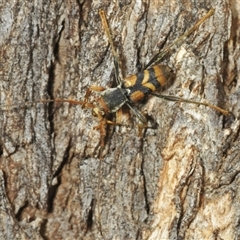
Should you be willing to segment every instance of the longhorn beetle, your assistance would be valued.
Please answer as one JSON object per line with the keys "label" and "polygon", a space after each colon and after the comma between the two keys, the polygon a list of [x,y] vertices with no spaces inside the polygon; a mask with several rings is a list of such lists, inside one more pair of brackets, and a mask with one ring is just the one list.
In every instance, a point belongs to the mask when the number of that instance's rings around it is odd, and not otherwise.
{"label": "longhorn beetle", "polygon": [[[117,112],[121,109],[123,105],[127,105],[141,122],[141,128],[147,127],[147,121],[144,115],[138,110],[133,107],[133,104],[138,102],[150,94],[151,95],[166,99],[166,100],[184,102],[207,106],[227,116],[228,111],[206,102],[200,102],[169,95],[156,94],[155,91],[167,84],[170,74],[170,70],[167,66],[158,64],[153,66],[153,64],[158,62],[171,50],[173,46],[179,43],[189,36],[207,19],[214,14],[214,9],[212,9],[204,16],[191,28],[185,33],[153,57],[148,64],[144,67],[143,71],[134,75],[121,79],[119,75],[119,62],[118,55],[115,49],[104,11],[100,9],[99,13],[102,23],[104,29],[111,47],[112,54],[114,59],[115,75],[117,87],[111,88],[106,88],[99,86],[90,86],[86,93],[84,101],[65,99],[45,99],[37,101],[24,103],[25,105],[35,103],[63,102],[67,102],[70,104],[75,104],[92,109],[93,115],[97,116],[99,120],[99,124],[94,128],[100,131],[101,145],[103,148],[106,134],[106,129],[108,124],[117,124],[108,119],[109,114]],[[100,96],[96,98],[94,102],[90,102],[89,99],[92,91],[100,92]]]}
{"label": "longhorn beetle", "polygon": [[[155,65],[151,67],[150,66],[160,61],[173,46],[180,42],[194,32],[198,28],[200,24],[214,14],[214,10],[212,9],[203,17],[189,30],[162,51],[155,55],[140,73],[127,77],[122,80],[119,76],[119,62],[117,53],[115,49],[104,11],[100,9],[99,13],[102,21],[102,24],[109,41],[114,59],[115,72],[115,76],[118,86],[114,88],[106,88],[98,86],[91,86],[87,91],[84,104],[80,103],[81,105],[93,108],[93,112],[98,118],[100,122],[96,128],[100,129],[101,139],[101,144],[103,147],[106,134],[106,128],[107,124],[114,124],[113,122],[108,120],[107,117],[109,113],[118,112],[124,104],[130,108],[134,114],[141,122],[143,127],[147,127],[147,120],[143,114],[131,105],[138,102],[150,94],[171,101],[180,101],[207,106],[226,115],[229,113],[225,110],[205,102],[199,102],[168,95],[162,95],[154,93],[157,89],[166,85],[170,75],[170,69],[164,65]],[[97,105],[88,102],[88,98],[91,94],[92,91],[101,92],[100,97],[96,99]]]}

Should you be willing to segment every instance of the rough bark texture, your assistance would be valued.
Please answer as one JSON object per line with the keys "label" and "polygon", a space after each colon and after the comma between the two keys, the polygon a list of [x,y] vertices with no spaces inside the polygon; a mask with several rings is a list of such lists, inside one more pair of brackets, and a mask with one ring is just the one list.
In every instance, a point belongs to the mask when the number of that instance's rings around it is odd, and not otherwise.
{"label": "rough bark texture", "polygon": [[[19,107],[5,106],[0,109],[1,147],[0,155],[0,239],[190,239],[240,239],[240,152],[239,137],[240,123],[239,119],[240,105],[240,32],[239,5],[238,1],[202,1],[187,0],[169,1],[146,0],[104,1],[18,1],[2,1],[0,6],[1,84],[1,104],[8,105],[17,103]],[[169,102],[152,97],[140,108],[159,124],[156,129],[146,129],[143,138],[139,137],[135,118],[126,110],[123,126],[109,127],[99,173],[100,139],[98,130],[93,129],[99,123],[92,115],[91,110],[67,104],[38,104],[28,107],[23,102],[49,98],[83,99],[89,85],[109,86],[113,80],[113,67],[111,51],[97,12],[101,7],[106,11],[115,44],[119,52],[124,77],[137,72],[137,66],[146,64],[163,43],[169,44],[214,6],[215,14],[201,25],[196,32],[164,60],[177,74],[174,83],[165,93],[208,102],[230,110],[232,114],[226,117],[208,108],[190,104]]]}

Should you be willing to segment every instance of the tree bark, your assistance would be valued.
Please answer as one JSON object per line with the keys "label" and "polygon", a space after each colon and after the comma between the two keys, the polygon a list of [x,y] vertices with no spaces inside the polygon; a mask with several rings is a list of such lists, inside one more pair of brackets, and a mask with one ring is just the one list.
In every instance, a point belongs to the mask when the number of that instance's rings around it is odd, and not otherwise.
{"label": "tree bark", "polygon": [[[207,1],[180,0],[167,2],[142,0],[128,1],[19,1],[1,3],[1,34],[0,38],[1,50],[1,102],[0,117],[1,125],[0,178],[1,210],[0,239],[213,239],[239,239],[240,158],[239,139],[240,123],[239,119],[240,67],[239,57],[240,53],[239,12],[237,2],[217,1],[211,4]],[[100,146],[100,133],[94,127],[99,123],[89,109],[67,103],[37,104],[25,103],[52,98],[83,100],[87,89],[92,85],[107,87],[114,86],[114,73],[112,53],[97,10],[105,9],[115,45],[118,49],[123,77],[137,73],[139,66],[145,66],[161,46],[168,45],[181,35],[211,8],[215,8],[215,14],[208,19],[181,45],[163,59],[163,63],[171,67],[176,75],[174,83],[163,92],[198,101],[206,101],[231,111],[230,116],[225,116],[207,107],[184,103],[170,102],[150,96],[146,104],[136,106],[158,124],[156,129],[147,128],[142,136],[138,136],[137,120],[125,107],[121,126],[109,126],[103,151]]]}

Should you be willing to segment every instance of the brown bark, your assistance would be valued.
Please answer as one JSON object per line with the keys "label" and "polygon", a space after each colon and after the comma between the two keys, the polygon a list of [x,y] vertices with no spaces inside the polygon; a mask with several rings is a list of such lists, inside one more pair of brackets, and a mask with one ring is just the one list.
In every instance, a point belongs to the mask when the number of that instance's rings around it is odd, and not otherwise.
{"label": "brown bark", "polygon": [[[1,56],[1,104],[9,106],[2,107],[0,113],[1,129],[0,190],[1,198],[0,239],[212,239],[236,239],[240,238],[239,225],[239,170],[239,93],[239,15],[236,2],[232,2],[231,9],[228,1],[217,1],[212,5],[206,1],[144,1],[69,1],[20,1],[2,3],[0,7],[1,15]],[[230,110],[232,114],[226,117],[206,107],[182,103],[169,102],[152,97],[140,108],[159,124],[156,129],[147,129],[142,137],[138,137],[138,131],[135,117],[127,111],[124,115],[124,126],[109,126],[99,174],[100,154],[100,138],[98,130],[93,128],[99,123],[92,115],[91,110],[67,104],[38,104],[28,107],[24,102],[50,98],[84,99],[84,95],[89,85],[109,86],[113,80],[114,71],[111,52],[97,12],[101,7],[106,11],[115,45],[119,52],[123,77],[137,72],[138,64],[145,65],[157,51],[159,45],[171,43],[213,6],[215,10],[214,16],[204,22],[196,32],[163,61],[173,69],[176,75],[173,85],[164,92],[200,101],[206,101]]]}

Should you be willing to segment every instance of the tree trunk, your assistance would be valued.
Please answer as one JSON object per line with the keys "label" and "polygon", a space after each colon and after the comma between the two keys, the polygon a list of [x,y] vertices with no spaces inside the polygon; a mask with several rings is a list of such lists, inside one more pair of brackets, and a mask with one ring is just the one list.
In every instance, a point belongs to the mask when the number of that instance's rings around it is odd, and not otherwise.
{"label": "tree trunk", "polygon": [[[1,210],[0,239],[7,239],[240,239],[240,214],[239,209],[240,187],[239,113],[240,75],[240,54],[239,9],[235,1],[231,5],[227,0],[215,1],[212,6],[206,1],[181,0],[168,2],[139,0],[131,1],[19,1],[1,3],[1,40],[1,108],[0,112],[1,130],[0,192]],[[147,128],[142,136],[138,136],[137,118],[124,107],[123,125],[108,126],[104,149],[101,149],[99,130],[93,127],[99,124],[90,109],[66,103],[36,104],[25,103],[52,98],[83,100],[87,89],[92,85],[107,87],[114,86],[114,73],[112,53],[98,14],[99,9],[105,9],[116,48],[119,53],[123,77],[137,73],[138,67],[146,65],[159,48],[172,42],[204,15],[211,8],[215,8],[215,14],[205,21],[183,44],[176,47],[162,62],[172,68],[176,76],[174,82],[164,93],[213,104],[231,111],[230,116],[225,116],[207,107],[192,104],[171,102],[150,96],[146,103],[137,106],[158,124],[156,129]]]}

